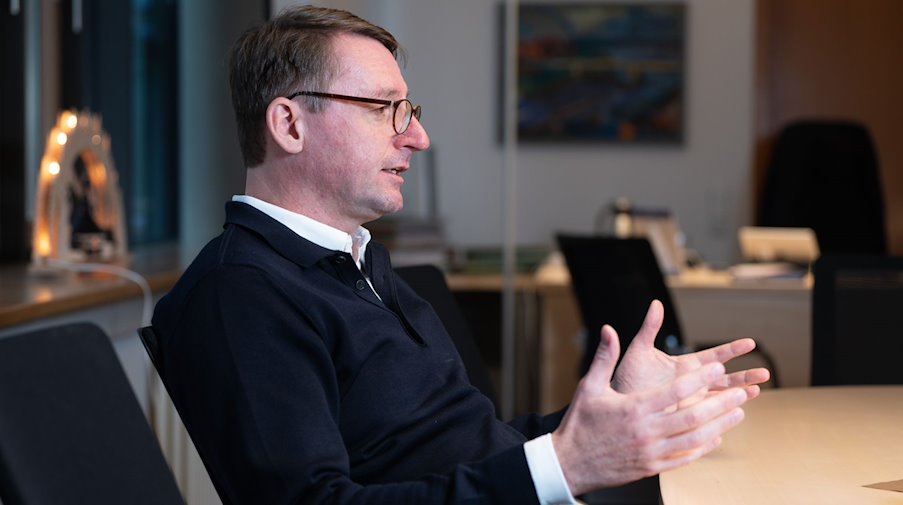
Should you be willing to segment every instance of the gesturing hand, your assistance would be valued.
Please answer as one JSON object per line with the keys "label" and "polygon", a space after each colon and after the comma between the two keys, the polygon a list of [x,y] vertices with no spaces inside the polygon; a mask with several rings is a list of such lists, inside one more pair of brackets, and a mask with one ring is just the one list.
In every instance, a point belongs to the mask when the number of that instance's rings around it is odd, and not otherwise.
{"label": "gesturing hand", "polygon": [[[615,390],[625,393],[635,391],[647,390],[674,380],[675,377],[710,363],[719,362],[723,364],[737,357],[748,353],[755,348],[755,342],[748,338],[740,339],[705,350],[685,355],[671,356],[654,347],[654,342],[663,321],[664,311],[660,302],[656,300],[651,303],[641,328],[630,344],[615,373],[612,384]],[[757,396],[760,389],[755,385],[769,381],[770,373],[766,368],[756,368],[726,375],[717,383],[712,386],[715,391],[731,387],[745,387],[750,398]],[[609,325],[602,328],[603,341],[606,333],[617,341],[617,334]]]}
{"label": "gesturing hand", "polygon": [[670,380],[662,373],[663,382],[652,388],[623,394],[612,388],[611,380],[619,354],[619,343],[613,331],[602,332],[601,341],[589,371],[579,384],[572,403],[561,424],[552,435],[553,445],[571,491],[575,495],[604,487],[616,486],[684,465],[704,455],[719,445],[723,433],[743,420],[741,406],[749,397],[743,389],[727,389],[711,394],[686,408],[675,410],[671,407],[718,384],[725,383],[724,366],[718,361],[698,366],[685,373],[674,373]]}

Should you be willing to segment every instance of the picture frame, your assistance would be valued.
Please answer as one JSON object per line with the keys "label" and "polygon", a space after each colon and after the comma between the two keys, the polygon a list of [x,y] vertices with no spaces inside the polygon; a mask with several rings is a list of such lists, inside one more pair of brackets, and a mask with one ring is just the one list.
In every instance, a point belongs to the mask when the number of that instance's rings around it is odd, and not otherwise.
{"label": "picture frame", "polygon": [[517,75],[518,139],[522,142],[596,142],[625,144],[640,143],[680,145],[684,138],[685,112],[685,75],[686,7],[683,2],[653,3],[523,3],[519,5],[517,48]]}

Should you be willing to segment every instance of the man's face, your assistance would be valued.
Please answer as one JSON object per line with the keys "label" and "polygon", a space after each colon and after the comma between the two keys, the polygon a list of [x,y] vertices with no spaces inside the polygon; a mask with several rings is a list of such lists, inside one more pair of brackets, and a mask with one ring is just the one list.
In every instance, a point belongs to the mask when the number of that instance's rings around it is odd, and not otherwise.
{"label": "man's face", "polygon": [[[364,223],[401,209],[403,204],[401,192],[404,171],[408,170],[413,153],[429,148],[429,137],[418,120],[413,118],[407,131],[399,135],[394,131],[392,119],[393,107],[342,100],[329,99],[326,108],[320,113],[309,115],[305,133],[305,150],[311,161],[312,178],[317,184],[317,200],[324,214],[329,215],[333,226],[349,231]],[[341,35],[333,42],[340,71],[329,89],[315,91],[395,101],[407,97],[408,90],[397,63],[389,51],[376,40],[356,35]]]}

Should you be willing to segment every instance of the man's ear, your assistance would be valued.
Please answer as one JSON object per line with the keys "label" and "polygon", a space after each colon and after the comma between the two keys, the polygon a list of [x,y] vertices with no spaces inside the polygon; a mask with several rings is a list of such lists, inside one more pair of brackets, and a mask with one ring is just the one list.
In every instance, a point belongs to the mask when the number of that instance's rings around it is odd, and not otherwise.
{"label": "man's ear", "polygon": [[277,97],[268,106],[266,112],[266,124],[270,134],[275,143],[288,154],[299,154],[303,150],[304,142],[304,129],[303,112],[301,106],[297,103],[284,97]]}

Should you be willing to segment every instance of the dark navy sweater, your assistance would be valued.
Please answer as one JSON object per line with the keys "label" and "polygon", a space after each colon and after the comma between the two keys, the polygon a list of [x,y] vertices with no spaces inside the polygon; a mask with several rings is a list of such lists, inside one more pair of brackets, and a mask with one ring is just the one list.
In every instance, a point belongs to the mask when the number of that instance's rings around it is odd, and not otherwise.
{"label": "dark navy sweater", "polygon": [[203,249],[171,292],[158,303],[152,323],[161,341],[163,380],[217,488],[226,503],[260,504],[275,503],[457,504],[496,503],[535,504],[537,500],[522,448],[524,441],[554,429],[561,416],[530,417],[508,424],[497,421],[491,402],[470,384],[458,353],[434,310],[393,273],[386,250],[375,242],[368,245],[366,263],[377,298],[348,254],[318,247],[251,206],[230,201],[224,231]]}

